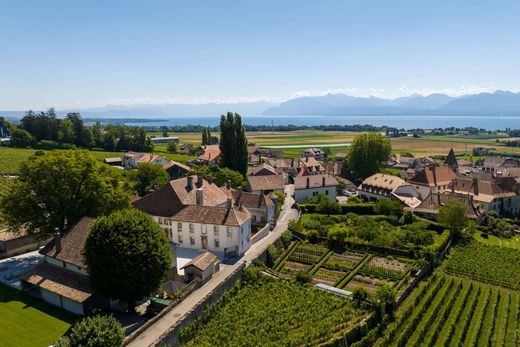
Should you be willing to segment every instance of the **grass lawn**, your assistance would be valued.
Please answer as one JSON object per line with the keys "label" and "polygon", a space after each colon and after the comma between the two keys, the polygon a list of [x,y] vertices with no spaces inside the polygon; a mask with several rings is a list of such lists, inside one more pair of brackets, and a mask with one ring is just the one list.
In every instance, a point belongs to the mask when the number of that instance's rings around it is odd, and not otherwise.
{"label": "grass lawn", "polygon": [[0,346],[10,346],[14,347],[23,346],[49,346],[68,330],[77,317],[60,309],[46,304],[38,299],[30,297],[6,286],[0,285]]}
{"label": "grass lawn", "polygon": [[482,237],[482,233],[478,232],[474,235],[474,238],[478,241],[483,243],[488,244],[506,247],[518,249],[520,250],[520,236],[513,236],[513,237],[509,239],[505,238],[502,238],[489,234],[487,239]]}

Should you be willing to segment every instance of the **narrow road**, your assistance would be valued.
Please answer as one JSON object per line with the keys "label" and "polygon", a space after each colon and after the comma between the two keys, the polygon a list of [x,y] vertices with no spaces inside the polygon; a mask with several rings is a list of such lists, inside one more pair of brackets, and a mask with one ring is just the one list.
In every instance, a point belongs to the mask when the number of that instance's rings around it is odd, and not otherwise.
{"label": "narrow road", "polygon": [[170,327],[176,323],[178,319],[184,315],[197,305],[200,301],[223,281],[231,273],[245,261],[249,264],[267,249],[267,247],[275,242],[287,228],[289,221],[298,218],[298,211],[292,207],[294,201],[292,197],[293,189],[293,185],[287,185],[285,189],[286,195],[284,206],[280,214],[275,228],[265,237],[250,247],[240,259],[232,265],[222,264],[219,272],[217,273],[207,282],[200,288],[195,291],[177,306],[152,325],[145,331],[127,346],[136,347],[152,346]]}

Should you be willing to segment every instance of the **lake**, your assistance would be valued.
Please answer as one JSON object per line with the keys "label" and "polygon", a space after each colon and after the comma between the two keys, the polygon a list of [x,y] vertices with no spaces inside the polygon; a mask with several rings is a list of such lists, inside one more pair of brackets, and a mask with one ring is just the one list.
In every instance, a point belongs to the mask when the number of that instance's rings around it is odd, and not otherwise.
{"label": "lake", "polygon": [[[504,116],[505,117],[497,116],[490,117],[480,116],[406,116],[307,116],[271,116],[261,115],[259,116],[242,116],[244,124],[253,125],[294,125],[303,126],[326,125],[347,125],[366,124],[376,126],[388,126],[407,129],[416,128],[430,129],[435,128],[457,127],[461,128],[469,126],[491,130],[502,130],[506,128],[520,129],[520,117]],[[158,121],[148,122],[127,122],[126,125],[145,126],[179,126],[191,124],[192,125],[215,126],[219,124],[219,116],[207,117],[196,117],[192,116],[184,117],[176,116]]]}

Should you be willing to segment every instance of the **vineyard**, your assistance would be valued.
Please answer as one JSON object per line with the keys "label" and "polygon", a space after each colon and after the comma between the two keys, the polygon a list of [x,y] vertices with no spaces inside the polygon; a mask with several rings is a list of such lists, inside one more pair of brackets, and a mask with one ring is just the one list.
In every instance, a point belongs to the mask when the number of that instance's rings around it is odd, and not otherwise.
{"label": "vineyard", "polygon": [[520,289],[520,272],[515,264],[520,264],[520,251],[515,249],[484,244],[474,241],[458,245],[452,249],[451,254],[448,259],[446,268],[449,273],[466,275],[483,282],[500,285],[511,288]]}
{"label": "vineyard", "polygon": [[367,312],[353,307],[351,300],[339,297],[314,288],[283,281],[265,279],[243,285],[224,297],[214,309],[205,310],[204,315],[197,321],[180,332],[181,338],[185,346],[309,346],[314,346],[324,342],[337,335],[345,333],[349,328],[354,326],[367,316]]}
{"label": "vineyard", "polygon": [[294,277],[301,272],[309,274],[312,284],[320,283],[351,291],[360,286],[365,288],[369,295],[375,295],[378,286],[385,284],[395,286],[399,289],[410,279],[412,270],[417,269],[416,260],[404,258],[394,258],[390,256],[383,256],[368,252],[362,253],[358,251],[346,250],[337,250],[333,251],[321,244],[312,244],[300,241],[296,241],[279,259],[277,263],[273,266],[273,270],[283,277]]}
{"label": "vineyard", "polygon": [[520,292],[490,285],[471,280],[438,273],[433,275],[430,280],[423,283],[405,300],[396,313],[396,319],[387,326],[382,336],[374,345],[379,346],[508,346],[518,346],[520,342]]}

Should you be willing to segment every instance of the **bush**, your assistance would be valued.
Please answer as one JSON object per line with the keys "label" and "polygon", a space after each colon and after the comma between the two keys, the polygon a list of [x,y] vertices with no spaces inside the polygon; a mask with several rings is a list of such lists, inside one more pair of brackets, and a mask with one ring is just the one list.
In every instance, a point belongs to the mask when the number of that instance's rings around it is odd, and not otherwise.
{"label": "bush", "polygon": [[310,283],[312,277],[309,273],[302,271],[301,271],[297,273],[296,278],[295,278],[298,283],[305,284]]}
{"label": "bush", "polygon": [[374,210],[376,214],[391,216],[395,216],[399,218],[403,215],[404,211],[404,209],[400,202],[386,199],[381,199],[377,201],[375,205]]}
{"label": "bush", "polygon": [[30,133],[25,130],[21,129],[15,129],[15,130],[11,132],[11,143],[13,147],[23,148],[28,146],[32,146],[34,142],[33,136]]}
{"label": "bush", "polygon": [[307,238],[310,243],[317,243],[319,240],[320,233],[316,230],[311,230],[306,234]]}
{"label": "bush", "polygon": [[118,321],[112,316],[107,316],[97,315],[92,317],[88,317],[84,319],[72,329],[70,336],[70,347],[96,347],[100,346],[107,347],[119,347],[125,338],[124,330]]}

